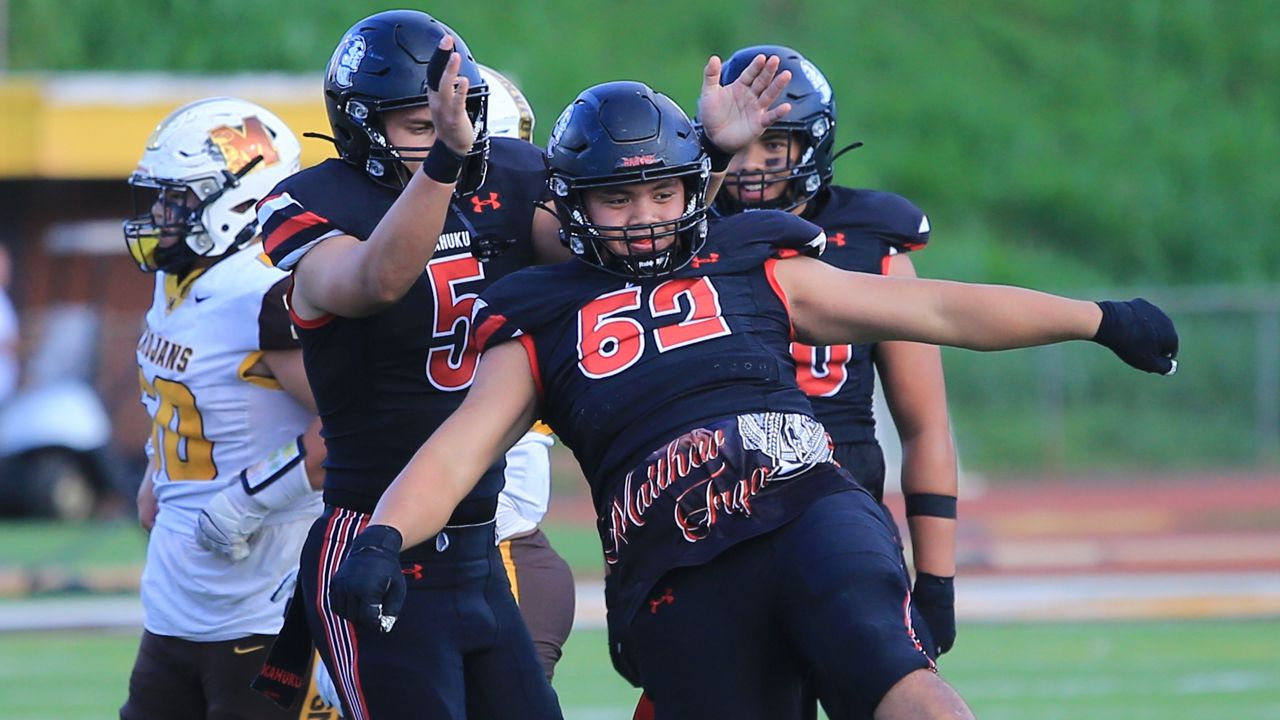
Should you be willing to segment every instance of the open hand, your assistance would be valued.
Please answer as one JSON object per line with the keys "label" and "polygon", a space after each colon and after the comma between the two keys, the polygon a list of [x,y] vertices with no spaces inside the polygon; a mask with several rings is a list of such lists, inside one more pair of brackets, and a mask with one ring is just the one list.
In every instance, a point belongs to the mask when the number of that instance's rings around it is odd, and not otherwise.
{"label": "open hand", "polygon": [[734,154],[744,149],[767,129],[790,111],[791,105],[785,102],[771,108],[774,102],[779,98],[791,79],[791,71],[778,72],[780,57],[760,55],[756,56],[732,84],[720,85],[721,59],[713,55],[705,66],[701,93],[698,104],[698,117],[710,141],[723,152]]}
{"label": "open hand", "polygon": [[462,63],[462,56],[454,50],[454,40],[451,35],[445,34],[429,62],[426,92],[437,137],[458,155],[466,155],[474,143],[475,133],[471,120],[467,112],[467,95],[469,88],[469,79],[458,74]]}

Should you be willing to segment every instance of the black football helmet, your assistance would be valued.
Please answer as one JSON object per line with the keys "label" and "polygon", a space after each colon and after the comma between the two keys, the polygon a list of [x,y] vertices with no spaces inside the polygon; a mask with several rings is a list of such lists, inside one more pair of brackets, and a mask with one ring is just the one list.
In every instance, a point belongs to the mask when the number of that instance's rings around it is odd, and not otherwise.
{"label": "black football helmet", "polygon": [[324,88],[326,106],[334,141],[342,159],[364,170],[376,182],[396,188],[403,187],[410,177],[399,159],[404,152],[426,152],[428,147],[396,147],[386,138],[383,111],[428,105],[427,87],[428,63],[445,33],[454,37],[454,47],[463,59],[458,75],[470,81],[467,99],[468,112],[475,130],[475,141],[465,160],[456,193],[473,193],[484,181],[489,145],[487,126],[488,86],[461,36],[426,13],[413,10],[396,10],[377,13],[358,22],[347,31],[329,61]]}
{"label": "black football helmet", "polygon": [[789,102],[792,106],[789,113],[771,126],[769,130],[785,130],[790,140],[804,145],[798,162],[787,169],[788,175],[779,178],[775,171],[748,171],[729,174],[723,182],[726,187],[784,182],[789,184],[788,190],[779,199],[745,207],[732,192],[719,191],[715,202],[717,211],[727,215],[747,209],[776,209],[789,211],[813,199],[832,180],[837,110],[831,86],[819,69],[792,48],[775,45],[758,45],[737,50],[723,65],[720,80],[721,85],[728,85],[735,81],[757,55],[780,57],[779,71],[790,70],[791,78],[778,103]]}
{"label": "black football helmet", "polygon": [[[664,275],[686,266],[707,240],[706,195],[711,165],[692,122],[674,101],[639,82],[619,81],[597,85],[582,92],[559,116],[547,146],[548,183],[561,224],[561,239],[576,257],[614,273],[637,279]],[[618,227],[595,224],[587,215],[583,199],[583,191],[675,177],[684,183],[686,202],[683,214],[672,222]],[[627,252],[619,254],[606,246],[606,240],[627,242]],[[651,241],[652,251],[630,251],[632,241]],[[676,242],[658,251],[657,240],[675,235]]]}

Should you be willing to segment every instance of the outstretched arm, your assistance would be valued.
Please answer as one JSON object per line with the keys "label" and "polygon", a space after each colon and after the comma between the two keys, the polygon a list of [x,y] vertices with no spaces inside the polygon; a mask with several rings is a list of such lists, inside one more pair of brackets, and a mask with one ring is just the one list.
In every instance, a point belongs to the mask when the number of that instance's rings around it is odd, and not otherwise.
{"label": "outstretched arm", "polygon": [[[400,299],[416,281],[434,252],[455,188],[460,163],[473,143],[473,129],[466,111],[467,78],[457,78],[462,56],[452,52],[453,38],[446,34],[437,52],[450,55],[438,91],[427,89],[437,139],[425,162],[405,161],[413,177],[364,243],[349,235],[331,237],[313,248],[298,262],[292,299],[294,312],[305,320],[314,320],[330,314],[346,317],[364,317],[375,313]],[[422,172],[415,171],[420,164],[426,166]]]}
{"label": "outstretched arm", "polygon": [[1071,340],[1094,340],[1106,346],[1131,365],[1145,371],[1172,374],[1179,342],[1173,324],[1159,309],[1140,299],[1126,303],[1099,303],[1081,301],[1016,287],[890,277],[842,271],[813,258],[803,256],[775,262],[774,275],[788,300],[797,339],[810,344],[823,345],[886,340],[907,340],[979,350],[999,350],[1038,346]]}

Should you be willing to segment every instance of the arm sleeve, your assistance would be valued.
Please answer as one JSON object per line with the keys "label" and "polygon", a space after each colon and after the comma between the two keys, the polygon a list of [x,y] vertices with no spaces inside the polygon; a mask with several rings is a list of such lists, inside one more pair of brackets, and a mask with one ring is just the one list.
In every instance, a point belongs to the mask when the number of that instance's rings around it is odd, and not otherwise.
{"label": "arm sleeve", "polygon": [[291,276],[286,276],[270,287],[263,297],[258,319],[259,339],[259,349],[266,351],[294,350],[300,347],[296,332],[292,324],[285,298],[292,281]]}

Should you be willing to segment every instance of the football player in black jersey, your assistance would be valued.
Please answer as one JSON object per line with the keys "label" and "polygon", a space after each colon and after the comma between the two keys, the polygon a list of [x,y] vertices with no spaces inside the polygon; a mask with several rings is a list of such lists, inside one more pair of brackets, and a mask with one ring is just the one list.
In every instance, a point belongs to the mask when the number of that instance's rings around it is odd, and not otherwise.
{"label": "football player in black jersey", "polygon": [[[290,303],[327,441],[325,513],[313,528],[302,553],[297,613],[305,612],[305,623],[331,672],[347,718],[463,715],[528,718],[559,717],[559,710],[521,622],[493,539],[497,494],[505,482],[502,458],[487,460],[484,479],[452,513],[447,528],[430,542],[406,547],[398,562],[409,582],[406,621],[394,626],[394,611],[376,612],[380,629],[356,628],[334,613],[329,580],[384,491],[426,438],[461,402],[476,370],[477,352],[468,337],[477,294],[498,278],[528,264],[564,257],[555,214],[534,212],[548,191],[538,148],[520,140],[488,137],[487,87],[460,36],[419,11],[387,11],[359,21],[344,35],[329,64],[324,90],[335,145],[341,155],[287,179],[259,206],[265,249],[277,266],[294,271]],[[712,109],[711,136],[726,149],[739,149],[786,110],[769,109],[789,77],[776,71],[778,59],[758,59],[735,86],[720,87],[718,59],[706,67],[703,86]],[[285,630],[258,682],[265,691],[284,699],[292,690],[298,647],[285,640],[296,619]]]}
{"label": "football player in black jersey", "polygon": [[[949,650],[955,638],[954,593],[957,473],[939,350],[934,346],[915,343],[889,342],[815,347],[797,343],[791,348],[797,364],[797,381],[812,400],[816,414],[832,436],[837,460],[879,500],[883,497],[885,467],[883,453],[877,441],[872,406],[876,369],[885,383],[885,396],[903,445],[901,485],[906,498],[916,574],[913,602],[924,614],[928,630],[926,648],[934,657]],[[909,253],[924,248],[930,237],[929,219],[913,204],[897,194],[832,185],[837,115],[833,90],[821,71],[796,51],[782,46],[754,46],[737,51],[725,62],[721,82],[731,83],[751,58],[762,52],[779,56],[792,75],[787,94],[792,106],[790,113],[731,161],[724,188],[714,207],[722,215],[767,207],[785,210],[815,223],[825,231],[829,244],[821,259],[841,269],[915,278],[916,274]]]}
{"label": "football player in black jersey", "polygon": [[332,582],[346,617],[365,627],[378,624],[378,610],[405,592],[396,552],[439,533],[494,460],[540,415],[574,451],[591,486],[607,562],[610,620],[634,641],[635,675],[656,703],[659,718],[796,718],[804,682],[813,682],[829,716],[836,720],[874,713],[877,718],[972,717],[963,700],[933,672],[933,663],[911,631],[908,580],[895,534],[874,498],[834,462],[827,436],[797,382],[788,344],[794,339],[817,345],[899,339],[988,350],[1024,347],[1076,339],[1102,343],[1139,370],[1170,373],[1178,341],[1171,320],[1144,300],[1092,303],[1015,288],[885,277],[844,271],[814,258],[826,240],[820,228],[793,215],[772,211],[741,214],[707,225],[705,199],[713,160],[701,149],[693,125],[673,102],[639,83],[616,82],[585,90],[560,118],[547,149],[548,182],[576,261],[519,271],[486,290],[478,301],[473,333],[483,358],[466,401],[426,442],[384,495]]}

